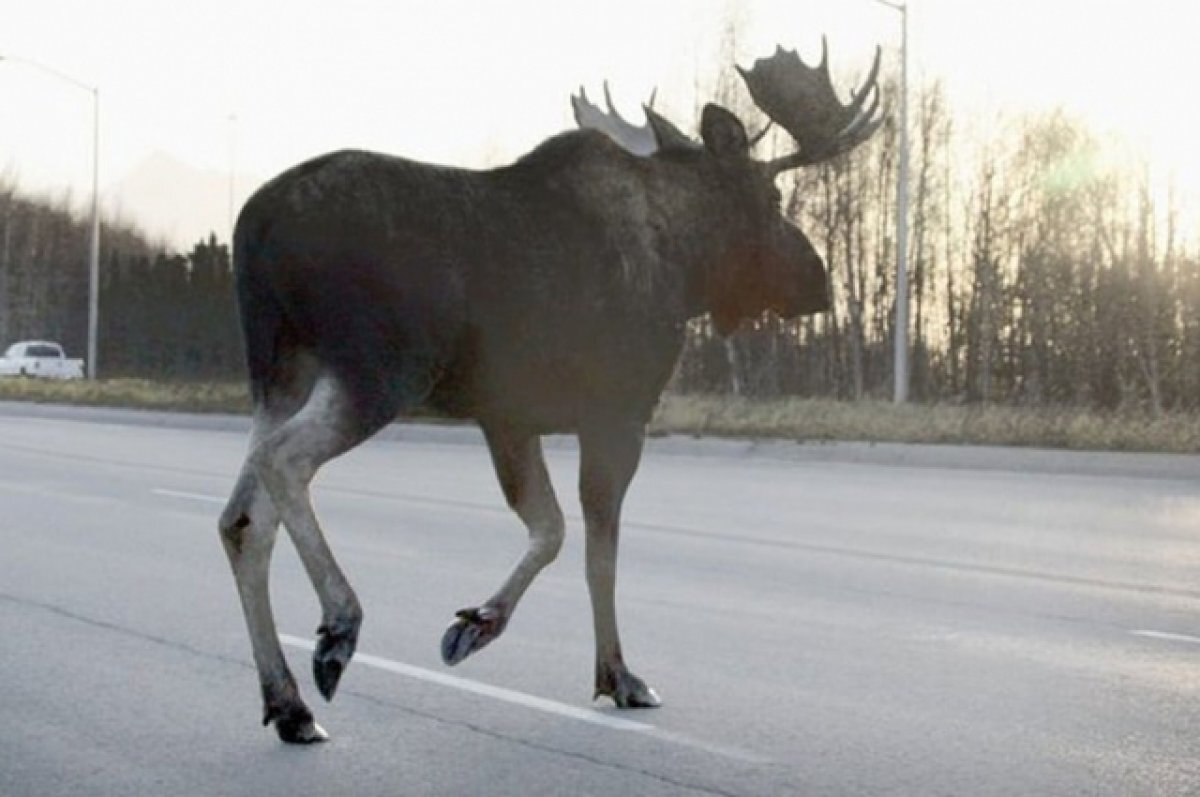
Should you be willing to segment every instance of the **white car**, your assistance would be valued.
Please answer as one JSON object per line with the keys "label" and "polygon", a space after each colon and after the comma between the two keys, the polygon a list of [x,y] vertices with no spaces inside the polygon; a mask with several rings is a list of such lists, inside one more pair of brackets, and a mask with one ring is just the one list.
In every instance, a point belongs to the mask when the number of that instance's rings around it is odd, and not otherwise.
{"label": "white car", "polygon": [[0,359],[0,376],[22,376],[61,379],[79,379],[84,377],[84,363],[82,359],[67,358],[61,344],[49,341],[23,341],[11,345]]}

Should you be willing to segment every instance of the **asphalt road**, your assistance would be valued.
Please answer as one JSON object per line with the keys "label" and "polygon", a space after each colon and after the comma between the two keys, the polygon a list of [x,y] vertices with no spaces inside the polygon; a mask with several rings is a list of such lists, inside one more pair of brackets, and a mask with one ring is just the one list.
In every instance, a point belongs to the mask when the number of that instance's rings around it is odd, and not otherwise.
{"label": "asphalt road", "polygon": [[1200,471],[1195,458],[1097,457],[920,449],[662,442],[651,445],[627,503],[618,598],[627,659],[666,701],[658,711],[623,713],[590,702],[592,652],[572,447],[555,445],[548,456],[570,524],[564,554],[536,582],[501,640],[453,670],[441,665],[437,644],[454,611],[488,597],[523,549],[525,531],[502,504],[485,450],[461,432],[399,433],[356,450],[321,473],[315,499],[334,548],[367,609],[360,652],[331,705],[312,688],[305,646],[318,620],[317,604],[288,542],[281,535],[271,587],[279,624],[303,690],[333,740],[315,748],[287,748],[259,724],[260,706],[245,631],[214,523],[243,454],[245,435],[239,431],[133,424],[109,416],[35,417],[10,405],[0,417],[0,795],[260,794],[523,795],[1200,795]]}

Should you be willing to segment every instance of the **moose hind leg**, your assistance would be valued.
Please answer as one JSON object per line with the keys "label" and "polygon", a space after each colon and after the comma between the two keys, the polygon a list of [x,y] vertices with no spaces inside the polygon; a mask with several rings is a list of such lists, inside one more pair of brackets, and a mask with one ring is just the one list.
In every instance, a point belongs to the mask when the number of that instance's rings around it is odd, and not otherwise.
{"label": "moose hind leg", "polygon": [[322,611],[322,620],[317,630],[318,638],[313,657],[313,673],[319,691],[326,700],[332,699],[340,679],[354,653],[363,615],[358,598],[332,554],[313,509],[308,486],[322,464],[352,448],[390,420],[394,413],[378,411],[365,414],[377,420],[369,425],[362,421],[362,409],[331,375],[322,375],[317,381],[304,407],[280,427],[264,437],[252,455],[255,472],[270,494],[318,596]]}
{"label": "moose hind leg", "polygon": [[538,573],[556,558],[564,539],[564,518],[553,491],[538,436],[500,426],[485,424],[484,430],[498,478],[507,501],[528,528],[529,540],[525,553],[499,590],[481,606],[458,611],[456,620],[443,635],[441,651],[444,662],[449,665],[456,664],[488,644],[502,633],[517,604]]}
{"label": "moose hind leg", "polygon": [[624,422],[590,424],[580,432],[580,493],[585,525],[585,552],[587,581],[592,604],[596,646],[595,697],[610,696],[619,708],[646,708],[659,706],[661,702],[657,694],[627,668],[623,658],[617,625],[615,602],[615,587],[620,513],[625,493],[639,463],[644,435],[642,426]]}
{"label": "moose hind leg", "polygon": [[279,643],[270,603],[268,585],[270,559],[277,534],[279,519],[272,502],[248,465],[243,469],[219,523],[221,539],[232,569],[249,632],[264,705],[263,725],[274,723],[279,736],[284,742],[309,743],[322,741],[328,738],[302,700]]}

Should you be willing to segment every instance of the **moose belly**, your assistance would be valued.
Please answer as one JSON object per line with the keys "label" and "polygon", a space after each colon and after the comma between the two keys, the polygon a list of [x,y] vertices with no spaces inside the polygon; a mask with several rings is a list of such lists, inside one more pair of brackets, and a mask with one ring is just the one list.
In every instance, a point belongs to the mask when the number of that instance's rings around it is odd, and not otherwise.
{"label": "moose belly", "polygon": [[538,433],[574,432],[583,418],[598,414],[648,421],[661,391],[672,370],[679,350],[675,342],[652,334],[628,340],[618,333],[603,340],[582,341],[544,340],[538,342],[524,341],[525,345],[485,346],[461,357],[438,384],[427,402],[434,411],[454,417],[517,424]]}

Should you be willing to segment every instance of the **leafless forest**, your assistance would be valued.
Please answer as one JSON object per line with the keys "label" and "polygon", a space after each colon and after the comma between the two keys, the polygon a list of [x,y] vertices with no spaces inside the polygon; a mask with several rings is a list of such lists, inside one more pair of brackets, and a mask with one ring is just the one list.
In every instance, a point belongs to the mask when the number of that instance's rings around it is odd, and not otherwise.
{"label": "leafless forest", "polygon": [[[1154,414],[1200,405],[1200,251],[1170,175],[1153,174],[1146,155],[1124,140],[1099,134],[1060,110],[985,119],[957,119],[939,83],[909,87],[910,203],[908,252],[912,397],[921,401],[1144,410]],[[718,338],[704,319],[696,322],[675,385],[683,392],[728,392],[750,396],[804,395],[848,399],[891,397],[895,325],[897,128],[894,115],[871,142],[832,164],[800,174],[784,195],[790,212],[826,256],[835,297],[833,312],[794,323],[767,317],[726,341]],[[761,124],[732,70],[717,83],[715,95],[753,125]],[[727,64],[734,61],[736,19],[726,32]],[[885,87],[885,104],[897,107],[895,82]]]}
{"label": "leafless forest", "polygon": [[[1099,134],[1060,111],[992,119],[957,119],[938,84],[913,86],[910,101],[911,177],[910,252],[911,396],[919,401],[1171,411],[1200,405],[1200,252],[1183,199],[1128,143]],[[892,121],[867,145],[827,166],[811,169],[784,186],[786,206],[827,258],[836,300],[833,312],[791,323],[767,316],[724,341],[704,318],[695,322],[672,390],[683,393],[733,393],[754,398],[793,395],[854,399],[891,396],[894,330],[897,128]],[[236,380],[241,368],[226,244],[213,237],[182,253],[169,252],[128,225],[103,225],[100,358],[102,375]],[[85,351],[87,226],[67,198],[51,201],[24,195],[12,179],[0,180],[0,341],[39,336],[61,340],[74,355]],[[738,111],[752,130],[762,125],[732,68],[716,85],[717,99]],[[895,107],[895,85],[890,85],[884,101]]]}

